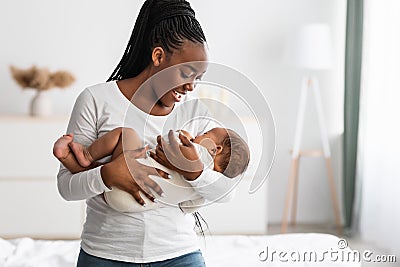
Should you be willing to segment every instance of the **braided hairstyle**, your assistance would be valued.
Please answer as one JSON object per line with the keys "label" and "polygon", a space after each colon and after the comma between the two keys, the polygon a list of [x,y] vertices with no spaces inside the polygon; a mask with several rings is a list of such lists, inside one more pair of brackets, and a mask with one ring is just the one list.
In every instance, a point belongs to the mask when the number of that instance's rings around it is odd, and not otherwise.
{"label": "braided hairstyle", "polygon": [[151,55],[154,48],[158,46],[162,47],[169,54],[173,49],[177,49],[183,45],[185,39],[189,40],[196,43],[205,43],[206,39],[202,29],[199,23],[195,17],[195,13],[188,2],[184,0],[146,0],[143,5],[139,13],[126,49],[122,58],[108,80],[106,81],[121,80],[134,77],[141,73],[151,62]]}

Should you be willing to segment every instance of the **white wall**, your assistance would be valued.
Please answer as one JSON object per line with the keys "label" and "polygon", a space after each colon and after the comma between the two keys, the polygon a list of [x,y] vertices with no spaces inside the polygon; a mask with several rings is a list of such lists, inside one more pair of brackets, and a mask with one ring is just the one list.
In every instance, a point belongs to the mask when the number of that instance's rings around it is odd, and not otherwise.
{"label": "white wall", "polygon": [[133,24],[141,2],[137,1],[119,1],[117,5],[112,1],[61,1],[41,0],[37,1],[18,0],[16,1],[0,1],[0,12],[1,50],[0,60],[1,86],[0,94],[1,98],[0,113],[23,114],[27,113],[29,100],[34,92],[23,91],[10,79],[8,65],[12,64],[19,67],[28,67],[34,64],[48,67],[52,70],[63,69],[69,70],[75,74],[77,81],[71,88],[64,91],[57,89],[50,92],[57,114],[68,114],[78,93],[87,85],[101,82],[106,80],[118,62],[125,48]]}
{"label": "white wall", "polygon": [[[332,28],[335,52],[335,65],[333,70],[320,73],[320,82],[329,137],[330,137],[335,176],[338,181],[341,176],[341,134],[343,130],[343,98],[345,23],[346,1],[312,0],[284,0],[221,1],[191,1],[197,12],[197,15],[205,30],[211,50],[212,60],[229,65],[243,72],[258,85],[268,100],[274,115],[277,128],[277,148],[276,159],[268,181],[268,223],[281,222],[290,164],[290,156],[289,152],[293,143],[296,118],[302,73],[282,64],[285,42],[287,35],[294,32],[301,24],[320,22],[329,24]],[[331,204],[324,162],[322,159],[304,159],[300,169],[300,179],[298,221],[307,223],[324,222],[334,223],[333,210]],[[305,121],[303,143],[305,148],[320,148],[319,136],[314,109],[312,104],[306,113],[312,117]],[[341,194],[341,184],[337,183],[339,194]]]}
{"label": "white wall", "polygon": [[[345,0],[253,0],[249,1],[207,0],[191,0],[208,39],[213,61],[231,66],[246,74],[257,84],[268,99],[276,119],[277,129],[277,148],[276,161],[268,181],[269,217],[271,222],[279,222],[281,218],[290,162],[289,150],[292,146],[301,77],[302,73],[283,65],[281,61],[286,35],[304,23],[323,22],[332,25],[336,56],[335,69],[319,74],[329,135],[331,140],[336,180],[340,174],[340,135],[342,131],[343,80],[345,12]],[[27,114],[28,104],[33,92],[21,91],[9,76],[8,65],[13,64],[20,67],[27,67],[33,64],[47,66],[53,70],[64,69],[72,71],[78,78],[73,87],[62,91],[57,89],[50,92],[57,114],[68,114],[78,93],[86,86],[106,80],[121,57],[142,1],[121,0],[117,1],[87,1],[16,0],[0,2],[0,29],[1,35],[0,64],[0,114]],[[326,179],[323,160],[307,159],[301,167],[300,176],[300,202],[298,220],[304,222],[318,222],[333,221],[333,217]],[[306,147],[319,147],[318,131],[314,122],[315,118],[306,120],[304,143]],[[306,114],[313,114],[312,107]]]}
{"label": "white wall", "polygon": [[400,159],[399,155],[400,143],[400,126],[396,122],[400,113],[400,107],[398,103],[400,96],[398,81],[398,63],[400,59],[400,53],[398,49],[400,45],[400,36],[396,33],[400,23],[400,1],[392,0],[383,2],[368,0],[365,1],[363,63],[359,137],[358,152],[358,171],[357,176],[360,205],[355,208],[361,208],[358,220],[358,227],[362,238],[395,254],[400,258],[400,227],[400,204],[399,200],[400,176]]}

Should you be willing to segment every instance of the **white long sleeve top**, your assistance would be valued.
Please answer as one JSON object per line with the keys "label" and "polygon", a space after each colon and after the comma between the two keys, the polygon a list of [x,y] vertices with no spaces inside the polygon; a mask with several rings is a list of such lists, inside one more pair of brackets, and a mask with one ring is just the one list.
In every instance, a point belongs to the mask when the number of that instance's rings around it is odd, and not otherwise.
{"label": "white long sleeve top", "polygon": [[[100,172],[100,167],[76,174],[72,174],[61,164],[58,176],[58,191],[65,200],[87,200],[86,219],[81,237],[81,246],[84,251],[92,255],[109,259],[138,263],[143,263],[163,260],[176,257],[200,249],[195,231],[193,215],[184,213],[177,207],[165,205],[159,208],[135,213],[121,213],[111,208],[100,195],[110,190],[103,182]],[[71,115],[67,131],[74,134],[74,140],[84,145],[89,145],[101,136],[117,127],[129,127],[135,129],[145,144],[149,144],[149,148],[155,148],[157,135],[166,133],[171,129],[183,129],[195,135],[200,134],[212,128],[207,109],[198,99],[192,99],[186,96],[176,105],[171,113],[165,116],[152,116],[142,111],[132,104],[120,91],[115,80],[88,87],[78,96]],[[208,201],[225,202],[230,200],[232,196],[232,189],[236,183],[235,179],[230,179],[212,170],[206,170],[194,181],[189,182],[196,192]],[[110,161],[109,156],[102,161]]]}

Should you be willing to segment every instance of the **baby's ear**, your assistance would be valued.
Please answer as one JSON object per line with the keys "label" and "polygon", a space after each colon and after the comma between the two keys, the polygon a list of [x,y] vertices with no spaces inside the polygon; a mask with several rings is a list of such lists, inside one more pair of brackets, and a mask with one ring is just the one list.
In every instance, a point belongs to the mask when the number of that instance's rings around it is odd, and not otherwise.
{"label": "baby's ear", "polygon": [[217,155],[221,153],[223,149],[223,146],[219,145],[217,145],[215,149],[215,155]]}
{"label": "baby's ear", "polygon": [[215,148],[212,149],[211,148],[209,152],[212,157],[215,157],[216,155],[217,149]]}

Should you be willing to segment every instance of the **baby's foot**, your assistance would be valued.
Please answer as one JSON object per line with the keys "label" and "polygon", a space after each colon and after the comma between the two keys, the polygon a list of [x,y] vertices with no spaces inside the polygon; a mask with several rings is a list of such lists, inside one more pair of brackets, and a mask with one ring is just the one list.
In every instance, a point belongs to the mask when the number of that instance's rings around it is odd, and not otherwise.
{"label": "baby's foot", "polygon": [[71,134],[66,134],[59,138],[55,143],[53,147],[53,155],[58,159],[61,161],[65,160],[67,158],[71,151],[69,147],[69,145],[73,140],[73,135]]}
{"label": "baby's foot", "polygon": [[73,142],[72,142],[68,144],[70,148],[74,154],[79,164],[83,167],[87,167],[91,165],[93,161],[93,159],[90,154],[87,148],[81,144]]}

